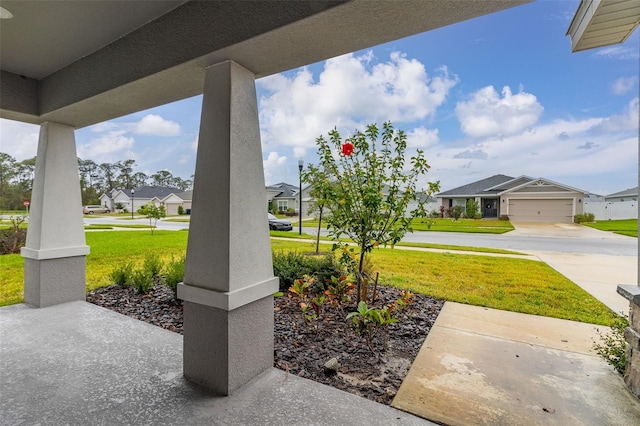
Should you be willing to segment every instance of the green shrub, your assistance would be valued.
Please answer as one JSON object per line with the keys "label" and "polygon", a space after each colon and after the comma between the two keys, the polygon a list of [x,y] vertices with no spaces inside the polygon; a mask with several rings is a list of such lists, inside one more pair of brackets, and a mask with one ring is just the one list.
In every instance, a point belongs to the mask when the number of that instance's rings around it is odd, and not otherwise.
{"label": "green shrub", "polygon": [[451,208],[451,215],[455,221],[456,221],[461,218],[464,211],[464,209],[462,206],[456,205]]}
{"label": "green shrub", "polygon": [[465,214],[467,218],[473,219],[477,218],[477,217],[479,213],[479,206],[477,202],[475,200],[469,199],[466,203],[466,212]]}
{"label": "green shrub", "polygon": [[608,333],[597,332],[599,338],[599,342],[593,341],[593,347],[597,354],[599,355],[619,373],[624,376],[626,368],[626,358],[627,344],[624,335],[624,331],[629,325],[627,317],[622,316],[615,319]]}
{"label": "green shrub", "polygon": [[184,209],[182,205],[180,205],[179,207],[178,205],[177,211],[178,215],[184,215],[185,213]]}
{"label": "green shrub", "polygon": [[574,217],[574,221],[575,223],[579,223],[594,222],[595,220],[595,215],[592,213],[584,213],[580,214],[576,214]]}
{"label": "green shrub", "polygon": [[147,294],[153,289],[154,285],[154,276],[149,273],[149,271],[143,268],[144,269],[138,269],[133,271],[131,278],[131,285],[138,293],[143,294]]}
{"label": "green shrub", "polygon": [[171,289],[175,298],[177,298],[177,285],[184,280],[184,274],[186,257],[183,256],[179,258],[174,260],[173,257],[166,267],[164,277],[164,285]]}
{"label": "green shrub", "polygon": [[273,252],[273,261],[274,275],[280,278],[280,291],[286,292],[294,283],[295,280],[303,278],[306,275],[314,277],[323,285],[330,281],[332,276],[339,277],[342,273],[340,267],[334,259],[333,255],[329,254],[320,257],[312,256],[307,256],[294,251],[290,252]]}
{"label": "green shrub", "polygon": [[133,273],[133,265],[131,262],[125,263],[127,264],[120,265],[113,269],[109,276],[113,283],[122,286],[130,286]]}
{"label": "green shrub", "polygon": [[161,260],[159,255],[155,252],[149,252],[145,254],[143,266],[144,271],[145,271],[154,278],[159,275],[163,267],[163,264]]}

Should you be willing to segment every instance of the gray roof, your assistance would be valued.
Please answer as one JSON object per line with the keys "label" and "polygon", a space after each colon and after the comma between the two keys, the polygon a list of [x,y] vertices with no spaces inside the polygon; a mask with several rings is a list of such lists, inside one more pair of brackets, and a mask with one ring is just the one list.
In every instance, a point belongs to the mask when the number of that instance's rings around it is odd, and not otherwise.
{"label": "gray roof", "polygon": [[618,192],[610,194],[605,196],[605,198],[616,197],[633,196],[637,196],[638,194],[638,187],[635,187]]}
{"label": "gray roof", "polygon": [[299,187],[282,182],[272,185],[265,186],[268,190],[277,190],[282,191],[273,198],[292,198],[296,196],[299,190]]}
{"label": "gray roof", "polygon": [[193,191],[187,191],[183,192],[174,194],[184,201],[188,201],[192,200],[192,197]]}
{"label": "gray roof", "polygon": [[512,180],[515,178],[505,175],[499,174],[449,190],[436,194],[437,197],[458,196],[494,195],[496,195],[504,189],[498,189],[487,191],[488,188],[491,188]]}
{"label": "gray roof", "polygon": [[[155,197],[160,199],[164,198],[172,193],[177,194],[184,192],[178,188],[167,187],[147,186],[141,187],[135,189],[134,197],[139,198],[151,199]],[[131,190],[123,189],[122,191],[131,197]]]}

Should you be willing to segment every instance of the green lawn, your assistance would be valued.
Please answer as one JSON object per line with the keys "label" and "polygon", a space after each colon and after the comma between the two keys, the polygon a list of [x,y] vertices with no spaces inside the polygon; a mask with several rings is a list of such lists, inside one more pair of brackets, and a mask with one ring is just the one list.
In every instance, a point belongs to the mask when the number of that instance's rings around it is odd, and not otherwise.
{"label": "green lawn", "polygon": [[[456,221],[452,219],[415,219],[412,224],[413,231],[432,231],[451,232],[482,233],[501,234],[511,231],[515,229],[509,221],[495,220],[486,220],[460,219]],[[303,227],[313,227],[317,228],[318,224],[318,220],[303,220]],[[296,222],[293,223],[294,229],[298,226]],[[434,222],[429,226],[430,220]]]}
{"label": "green lawn", "polygon": [[[606,325],[610,325],[616,314],[583,290],[543,263],[527,260],[444,253],[405,251],[394,249],[376,249],[371,257],[375,270],[380,272],[380,282],[452,301],[507,310]],[[88,232],[86,236],[92,252],[87,256],[87,290],[110,284],[108,275],[116,265],[131,261],[141,264],[145,254],[150,251],[161,253],[162,259],[169,260],[172,256],[181,256],[185,254],[188,232],[155,231],[153,236],[147,231]],[[0,306],[22,302],[23,258],[19,255],[5,255],[0,258],[2,265],[0,269]],[[296,250],[300,252],[313,252],[316,244],[310,242],[272,240],[272,250]],[[321,250],[330,251],[330,245],[321,245]]]}
{"label": "green lawn", "polygon": [[638,219],[630,219],[628,220],[620,220],[598,221],[594,223],[584,223],[584,225],[601,230],[606,231],[610,231],[615,233],[634,237],[638,237]]}

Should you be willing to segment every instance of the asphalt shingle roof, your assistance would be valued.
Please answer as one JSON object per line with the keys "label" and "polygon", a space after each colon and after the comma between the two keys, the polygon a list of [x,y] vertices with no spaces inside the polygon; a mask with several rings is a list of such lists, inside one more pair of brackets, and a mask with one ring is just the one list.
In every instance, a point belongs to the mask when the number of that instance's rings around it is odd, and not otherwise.
{"label": "asphalt shingle roof", "polygon": [[611,194],[605,196],[606,198],[613,197],[635,196],[639,195],[638,194],[638,187],[634,187],[636,188],[632,188],[618,192]]}
{"label": "asphalt shingle roof", "polygon": [[498,190],[486,191],[487,189],[504,183],[514,179],[515,178],[505,175],[499,174],[475,182],[442,192],[436,195],[437,197],[454,196],[462,196],[485,195],[496,194],[502,190]]}
{"label": "asphalt shingle roof", "polygon": [[267,186],[266,189],[277,190],[282,191],[277,195],[273,198],[290,198],[295,197],[298,192],[299,187],[282,182],[276,184]]}

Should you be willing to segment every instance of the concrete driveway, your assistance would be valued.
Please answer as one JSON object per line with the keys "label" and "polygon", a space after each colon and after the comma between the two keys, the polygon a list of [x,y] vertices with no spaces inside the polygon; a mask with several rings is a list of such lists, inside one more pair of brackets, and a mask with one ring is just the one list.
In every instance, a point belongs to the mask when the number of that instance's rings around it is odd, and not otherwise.
{"label": "concrete driveway", "polygon": [[560,223],[543,223],[521,222],[511,222],[516,229],[503,235],[508,236],[523,236],[546,237],[561,237],[590,238],[613,239],[628,239],[630,237],[599,230],[578,224]]}

